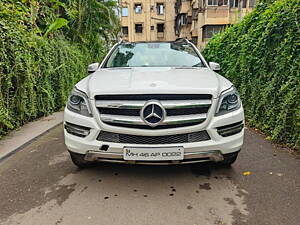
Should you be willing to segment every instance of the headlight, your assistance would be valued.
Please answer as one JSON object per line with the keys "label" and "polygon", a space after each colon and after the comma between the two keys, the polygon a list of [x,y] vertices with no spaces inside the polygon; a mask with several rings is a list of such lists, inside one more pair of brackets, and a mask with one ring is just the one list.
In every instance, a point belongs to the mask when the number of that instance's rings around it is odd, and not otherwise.
{"label": "headlight", "polygon": [[231,112],[240,108],[241,106],[241,101],[238,93],[235,87],[231,87],[231,88],[221,93],[220,97],[219,98],[218,106],[216,112],[216,116],[223,115],[227,113]]}
{"label": "headlight", "polygon": [[91,117],[92,115],[89,104],[87,95],[83,92],[78,90],[79,89],[74,88],[71,93],[68,99],[67,106],[67,108],[71,111],[78,113],[82,115]]}

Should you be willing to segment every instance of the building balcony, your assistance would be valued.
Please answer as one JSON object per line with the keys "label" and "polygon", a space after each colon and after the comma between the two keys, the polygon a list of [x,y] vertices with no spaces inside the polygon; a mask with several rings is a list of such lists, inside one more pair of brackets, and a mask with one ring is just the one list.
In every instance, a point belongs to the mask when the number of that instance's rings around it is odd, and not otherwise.
{"label": "building balcony", "polygon": [[187,13],[185,14],[191,13],[191,2],[187,0],[186,1],[182,1],[181,4],[180,13]]}
{"label": "building balcony", "polygon": [[253,9],[251,8],[242,8],[244,9],[231,8],[229,12],[229,24],[235,24],[239,22],[243,19],[243,17],[250,13]]}
{"label": "building balcony", "polygon": [[192,0],[191,3],[192,9],[198,9],[199,7],[199,0]]}
{"label": "building balcony", "polygon": [[129,18],[127,17],[121,17],[121,24],[124,26],[128,26],[129,22]]}
{"label": "building balcony", "polygon": [[157,38],[164,38],[164,32],[157,32]]}
{"label": "building balcony", "polygon": [[207,8],[204,12],[205,24],[229,24],[230,17],[229,14],[230,14],[229,7],[227,6],[223,6],[221,7],[207,7]]}

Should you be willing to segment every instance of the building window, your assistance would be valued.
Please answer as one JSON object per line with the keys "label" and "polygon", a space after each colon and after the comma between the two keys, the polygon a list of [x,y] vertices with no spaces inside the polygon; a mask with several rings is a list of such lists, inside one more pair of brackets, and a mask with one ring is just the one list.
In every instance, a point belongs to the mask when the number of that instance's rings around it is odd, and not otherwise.
{"label": "building window", "polygon": [[242,0],[234,0],[234,8],[239,8],[240,2]]}
{"label": "building window", "polygon": [[123,9],[122,7],[122,15],[123,17],[127,17],[128,15],[128,7],[124,7]]}
{"label": "building window", "polygon": [[243,0],[242,3],[242,8],[246,8],[247,6],[247,0]]}
{"label": "building window", "polygon": [[124,26],[123,28],[122,26],[122,32],[123,36],[127,37],[128,35],[128,26]]}
{"label": "building window", "polygon": [[187,23],[187,14],[182,14],[180,18],[180,25],[186,25]]}
{"label": "building window", "polygon": [[198,14],[199,10],[197,9],[192,9],[192,18],[193,20],[197,20],[198,18]]}
{"label": "building window", "polygon": [[195,45],[197,45],[198,41],[198,37],[197,36],[193,36],[191,41],[193,41],[191,42]]}
{"label": "building window", "polygon": [[234,8],[238,8],[239,6],[239,4],[240,0],[234,0]]}
{"label": "building window", "polygon": [[210,6],[224,6],[228,5],[228,0],[208,0],[207,5]]}
{"label": "building window", "polygon": [[206,25],[204,28],[203,32],[204,32],[203,38],[204,37],[206,39],[213,37],[214,35],[225,30],[226,26],[227,25]]}
{"label": "building window", "polygon": [[208,0],[208,4],[206,5],[211,6],[217,6],[218,4],[218,0]]}
{"label": "building window", "polygon": [[[230,0],[230,7],[235,8],[246,8],[247,6],[247,0]],[[255,2],[255,0],[250,0],[250,5],[253,4],[252,8],[254,6]]]}
{"label": "building window", "polygon": [[157,25],[157,32],[164,32],[164,24],[162,23],[158,24]]}
{"label": "building window", "polygon": [[249,7],[252,8],[255,6],[256,0],[250,0],[249,3]]}
{"label": "building window", "polygon": [[134,9],[135,13],[140,14],[142,13],[142,4],[138,3],[134,4]]}
{"label": "building window", "polygon": [[135,32],[138,33],[142,33],[143,31],[143,25],[141,24],[135,24]]}
{"label": "building window", "polygon": [[157,14],[159,15],[163,15],[164,13],[164,3],[157,3],[156,7],[157,9]]}
{"label": "building window", "polygon": [[154,26],[151,26],[151,30],[154,30]]}

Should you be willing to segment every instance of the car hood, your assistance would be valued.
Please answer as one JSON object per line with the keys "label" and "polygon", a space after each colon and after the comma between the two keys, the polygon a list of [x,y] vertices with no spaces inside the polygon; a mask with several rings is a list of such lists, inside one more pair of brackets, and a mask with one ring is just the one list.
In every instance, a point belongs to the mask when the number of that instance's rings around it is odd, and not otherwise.
{"label": "car hood", "polygon": [[94,98],[95,95],[102,95],[106,94],[110,95],[117,94],[211,94],[215,99],[219,94],[221,89],[228,88],[232,85],[229,81],[207,68],[171,68],[167,67],[163,68],[151,68],[117,68],[101,69],[80,82],[75,86],[78,88],[86,92],[90,98]]}

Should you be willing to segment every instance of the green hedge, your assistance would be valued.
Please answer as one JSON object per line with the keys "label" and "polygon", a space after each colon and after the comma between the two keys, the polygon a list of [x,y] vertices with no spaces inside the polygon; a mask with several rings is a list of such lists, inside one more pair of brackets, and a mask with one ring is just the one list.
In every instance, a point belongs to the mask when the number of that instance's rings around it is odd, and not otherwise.
{"label": "green hedge", "polygon": [[[92,54],[83,46],[67,39],[64,35],[62,31],[58,30],[45,37],[44,33],[48,25],[57,18],[56,12],[59,9],[52,7],[54,3],[34,0],[30,1],[24,1],[9,0],[0,2],[0,137],[4,135],[10,130],[36,118],[43,116],[62,109],[64,107],[68,94],[75,83],[87,75],[87,64],[93,61]],[[93,49],[96,51],[103,52],[102,49]]]}
{"label": "green hedge", "polygon": [[299,149],[300,139],[300,0],[277,0],[270,4],[261,2],[252,13],[245,17],[242,22],[229,28],[224,32],[215,36],[204,50],[203,53],[209,61],[215,61],[220,63],[222,68],[222,74],[233,82],[240,92],[245,110],[245,114],[249,125],[260,129],[271,139],[280,143],[284,143],[293,148]]}

